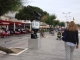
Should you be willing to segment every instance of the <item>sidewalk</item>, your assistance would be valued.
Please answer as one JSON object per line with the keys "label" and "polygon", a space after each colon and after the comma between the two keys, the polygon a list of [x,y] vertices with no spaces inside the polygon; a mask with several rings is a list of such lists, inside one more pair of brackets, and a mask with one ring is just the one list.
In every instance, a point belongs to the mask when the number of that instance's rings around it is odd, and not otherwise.
{"label": "sidewalk", "polygon": [[[48,34],[44,34],[47,35],[43,38],[41,38],[41,48],[37,50],[33,50],[29,49],[24,52],[21,54],[17,56],[15,56],[4,54],[0,54],[0,60],[65,60],[65,53],[64,42],[60,40],[56,40],[56,35],[54,36],[51,35],[47,33]],[[80,47],[79,49],[75,49],[74,56],[74,60],[79,60],[80,58]]]}

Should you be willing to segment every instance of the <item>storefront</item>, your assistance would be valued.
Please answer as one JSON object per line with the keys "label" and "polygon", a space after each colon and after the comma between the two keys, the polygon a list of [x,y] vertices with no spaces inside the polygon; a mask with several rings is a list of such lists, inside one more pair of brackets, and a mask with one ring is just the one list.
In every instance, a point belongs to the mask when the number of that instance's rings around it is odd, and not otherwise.
{"label": "storefront", "polygon": [[16,22],[3,20],[0,20],[0,28],[5,28],[6,30],[13,29],[15,32],[15,29],[21,27],[22,25],[25,29],[25,25],[24,27],[25,23],[21,22]]}

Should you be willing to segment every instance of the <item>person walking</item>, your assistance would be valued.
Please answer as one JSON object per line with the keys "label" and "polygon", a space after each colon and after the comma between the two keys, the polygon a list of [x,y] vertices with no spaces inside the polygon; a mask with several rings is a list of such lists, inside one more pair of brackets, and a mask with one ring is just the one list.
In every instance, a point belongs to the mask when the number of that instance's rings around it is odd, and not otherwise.
{"label": "person walking", "polygon": [[41,29],[40,32],[41,36],[44,37],[44,29]]}
{"label": "person walking", "polygon": [[66,33],[66,36],[64,41],[66,54],[66,60],[73,60],[73,53],[75,48],[78,49],[79,45],[79,39],[78,34],[77,25],[76,25],[73,21],[69,22],[67,29],[66,28],[62,35],[63,36],[65,36]]}

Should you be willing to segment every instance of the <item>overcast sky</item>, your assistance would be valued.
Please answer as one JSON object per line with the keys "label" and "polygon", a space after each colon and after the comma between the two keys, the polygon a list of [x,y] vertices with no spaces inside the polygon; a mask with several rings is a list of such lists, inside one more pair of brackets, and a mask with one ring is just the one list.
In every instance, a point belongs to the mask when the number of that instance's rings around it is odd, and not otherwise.
{"label": "overcast sky", "polygon": [[[24,5],[28,6],[26,5],[36,6],[40,8],[44,11],[46,11],[50,14],[54,14],[57,16],[57,20],[58,19],[61,21],[66,21],[66,17],[65,18],[66,15],[67,13],[67,17],[68,17],[67,21],[72,21],[73,20],[73,16],[74,18],[76,23],[80,23],[80,0],[28,0],[31,2],[27,4]],[[68,12],[71,12],[69,15]],[[66,13],[66,14],[64,14],[62,12]],[[72,17],[69,17],[70,16]]]}

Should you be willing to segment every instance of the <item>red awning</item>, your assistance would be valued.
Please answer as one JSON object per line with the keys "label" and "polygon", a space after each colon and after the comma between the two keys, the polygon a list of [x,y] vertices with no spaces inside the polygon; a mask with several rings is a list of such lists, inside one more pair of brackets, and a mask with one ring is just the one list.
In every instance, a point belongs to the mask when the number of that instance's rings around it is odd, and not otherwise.
{"label": "red awning", "polygon": [[19,24],[16,25],[23,25],[21,24],[17,23]]}
{"label": "red awning", "polygon": [[0,25],[9,25],[11,22],[12,21],[0,20]]}
{"label": "red awning", "polygon": [[11,24],[6,22],[1,22],[0,24],[7,25]]}
{"label": "red awning", "polygon": [[21,25],[26,23],[20,22],[15,22],[16,25]]}
{"label": "red awning", "polygon": [[9,22],[1,21],[0,21],[0,25],[9,25],[10,23]]}
{"label": "red awning", "polygon": [[11,24],[13,25],[15,23],[17,25],[21,25],[26,23],[20,22],[16,22],[3,20],[0,20],[0,25],[10,25],[8,24],[12,25]]}

